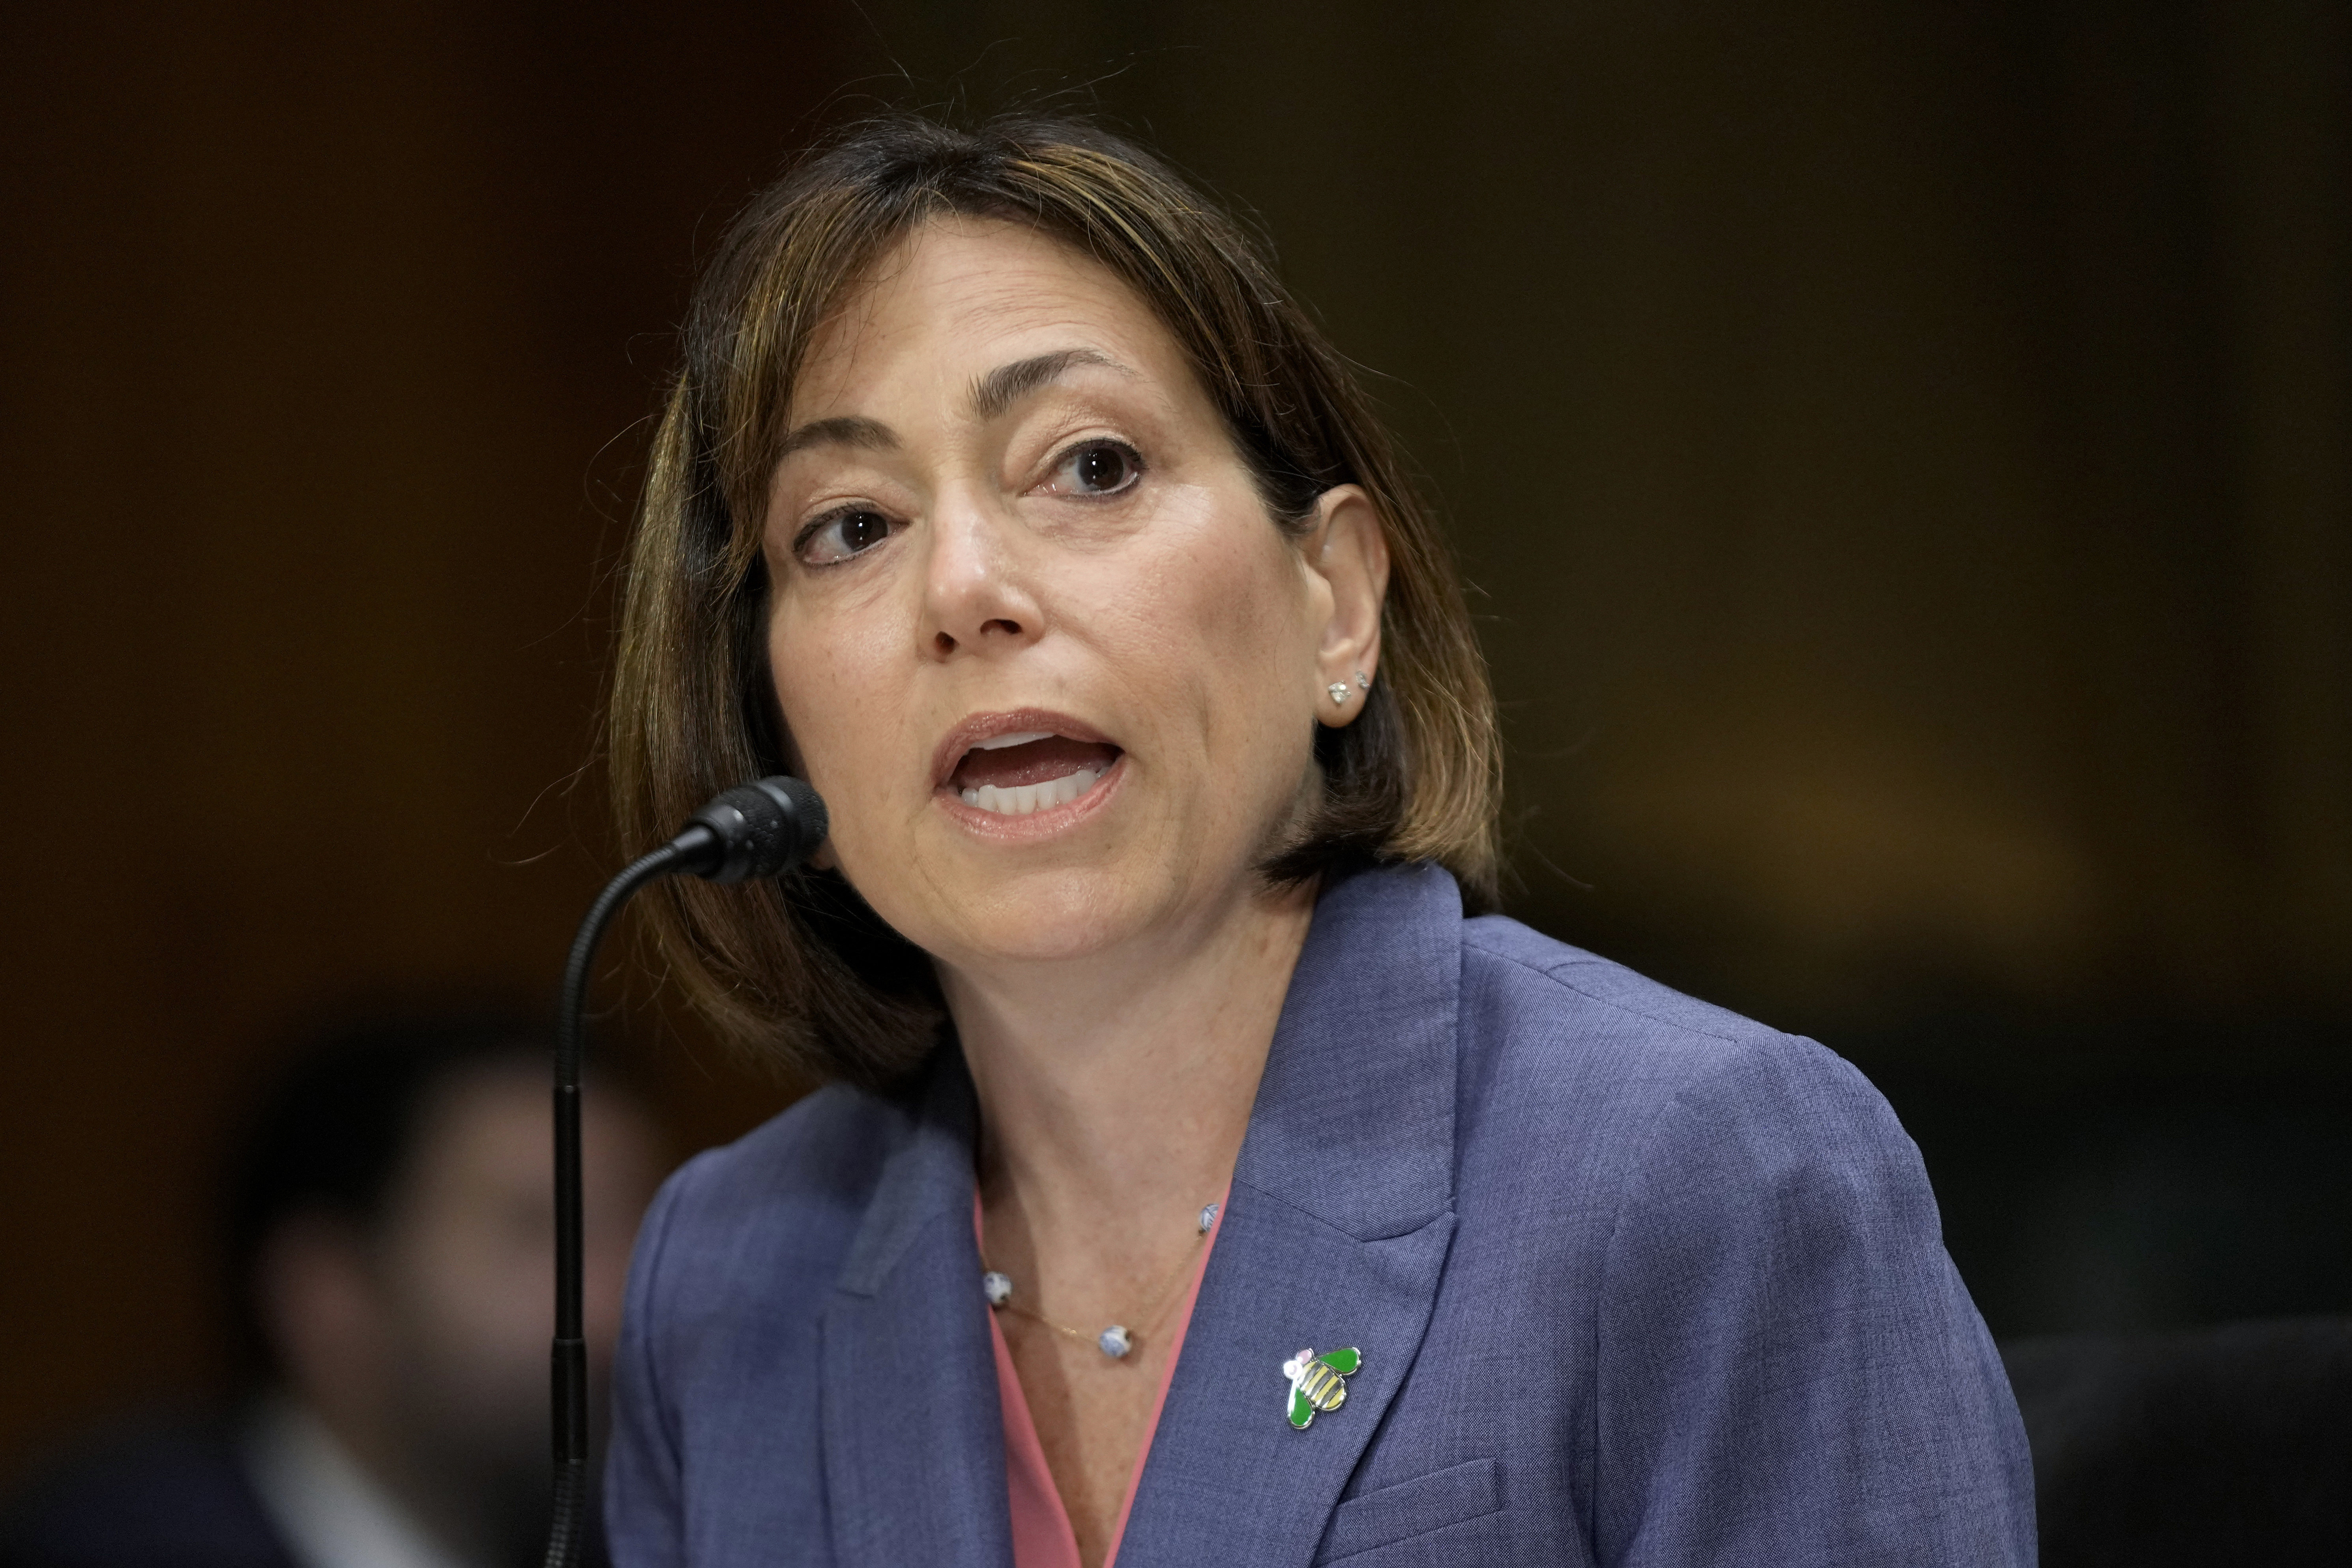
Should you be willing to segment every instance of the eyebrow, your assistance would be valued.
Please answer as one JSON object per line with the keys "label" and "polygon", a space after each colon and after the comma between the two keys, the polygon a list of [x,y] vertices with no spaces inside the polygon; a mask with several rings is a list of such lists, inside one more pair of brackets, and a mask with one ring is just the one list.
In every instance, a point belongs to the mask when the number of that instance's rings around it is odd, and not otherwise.
{"label": "eyebrow", "polygon": [[970,399],[975,413],[983,420],[992,420],[1009,409],[1013,403],[1054,381],[1069,370],[1083,365],[1105,367],[1132,380],[1136,372],[1093,349],[1073,348],[1045,353],[997,368],[973,382]]}
{"label": "eyebrow", "polygon": [[837,444],[869,450],[889,450],[898,445],[897,434],[881,422],[859,416],[841,416],[814,421],[793,429],[781,444],[777,455],[779,461],[799,451],[821,444]]}
{"label": "eyebrow", "polygon": [[[974,381],[970,396],[974,413],[983,420],[993,420],[1019,401],[1079,365],[1099,366],[1133,379],[1136,372],[1095,350],[1075,348],[1052,351],[999,367]],[[816,445],[835,444],[866,450],[892,450],[900,444],[897,434],[884,423],[864,416],[839,416],[810,422],[791,431],[778,448],[778,461]]]}

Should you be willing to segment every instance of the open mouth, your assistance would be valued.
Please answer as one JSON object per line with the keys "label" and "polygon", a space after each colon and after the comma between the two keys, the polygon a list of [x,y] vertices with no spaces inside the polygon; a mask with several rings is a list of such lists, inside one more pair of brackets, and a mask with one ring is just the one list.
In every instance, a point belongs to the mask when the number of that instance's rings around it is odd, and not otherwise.
{"label": "open mouth", "polygon": [[1121,756],[1120,748],[1106,742],[1081,740],[1039,729],[998,735],[978,742],[966,751],[948,778],[947,785],[966,806],[998,815],[1023,816],[1074,803],[1093,790]]}

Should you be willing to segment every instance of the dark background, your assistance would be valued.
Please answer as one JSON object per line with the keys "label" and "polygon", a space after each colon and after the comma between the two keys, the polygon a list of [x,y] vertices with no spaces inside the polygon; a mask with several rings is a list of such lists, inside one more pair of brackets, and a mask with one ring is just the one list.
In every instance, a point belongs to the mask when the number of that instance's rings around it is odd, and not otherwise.
{"label": "dark background", "polygon": [[[1683,987],[1834,1045],[1885,1087],[1927,1153],[1954,1251],[1998,1334],[2166,1327],[2352,1305],[2352,25],[2317,0],[1298,5],[726,4],[514,5],[361,0],[338,6],[16,4],[0,16],[0,453],[8,891],[0,936],[0,1484],[39,1448],[125,1402],[204,1390],[222,1370],[206,1287],[208,1173],[243,1089],[291,1029],[369,994],[546,994],[583,903],[613,863],[592,754],[616,554],[690,270],[733,208],[821,124],[880,102],[974,108],[1022,95],[1106,112],[1263,219],[1291,278],[1371,376],[1454,522],[1508,720],[1516,914]],[[712,1051],[642,970],[616,962],[604,994],[681,1150],[751,1125],[790,1094]]]}

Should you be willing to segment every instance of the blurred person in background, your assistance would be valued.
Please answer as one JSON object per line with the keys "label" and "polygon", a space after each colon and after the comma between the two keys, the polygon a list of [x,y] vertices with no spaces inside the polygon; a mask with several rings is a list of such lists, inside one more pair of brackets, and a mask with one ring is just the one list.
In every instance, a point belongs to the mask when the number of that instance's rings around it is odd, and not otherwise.
{"label": "blurred person in background", "polygon": [[[446,1017],[367,1024],[314,1043],[274,1084],[238,1145],[228,1186],[226,1254],[232,1323],[251,1394],[227,1419],[142,1434],[70,1465],[26,1494],[0,1522],[0,1563],[20,1568],[479,1568],[539,1560],[550,1497],[548,1363],[552,1270],[551,1145],[546,1040],[506,1018]],[[608,1086],[592,1086],[584,1104],[587,1331],[599,1408],[635,1228],[660,1175],[652,1127],[634,1104]]]}

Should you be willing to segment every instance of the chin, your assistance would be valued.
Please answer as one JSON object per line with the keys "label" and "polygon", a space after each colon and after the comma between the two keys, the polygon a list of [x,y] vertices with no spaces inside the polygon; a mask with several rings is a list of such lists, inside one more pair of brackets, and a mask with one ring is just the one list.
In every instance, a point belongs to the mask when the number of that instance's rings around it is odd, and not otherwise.
{"label": "chin", "polygon": [[950,962],[985,964],[993,962],[1036,963],[1079,959],[1114,948],[1151,924],[1153,902],[1129,879],[1098,868],[1042,870],[998,880],[961,899],[940,890],[953,907],[943,925]]}

